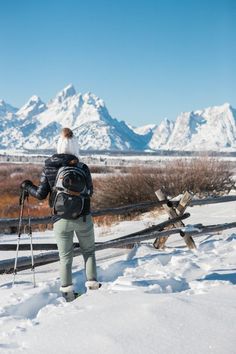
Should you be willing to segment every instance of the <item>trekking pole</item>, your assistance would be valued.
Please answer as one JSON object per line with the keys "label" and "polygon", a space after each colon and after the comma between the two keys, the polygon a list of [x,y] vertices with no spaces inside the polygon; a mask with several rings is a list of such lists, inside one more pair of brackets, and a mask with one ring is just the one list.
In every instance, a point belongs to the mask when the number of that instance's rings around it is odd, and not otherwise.
{"label": "trekking pole", "polygon": [[36,287],[35,274],[35,269],[34,260],[33,249],[32,234],[31,219],[29,211],[29,207],[28,196],[27,198],[27,206],[28,222],[28,229],[29,227],[28,235],[30,238],[30,242],[31,258],[31,263],[32,265],[31,269],[33,276],[33,286]]}
{"label": "trekking pole", "polygon": [[24,189],[21,193],[20,198],[20,207],[21,205],[20,212],[18,228],[18,235],[17,242],[16,255],[15,260],[13,273],[14,273],[12,286],[14,286],[15,282],[15,278],[17,273],[17,265],[18,257],[20,242],[21,235],[22,221],[24,209],[25,193]]}

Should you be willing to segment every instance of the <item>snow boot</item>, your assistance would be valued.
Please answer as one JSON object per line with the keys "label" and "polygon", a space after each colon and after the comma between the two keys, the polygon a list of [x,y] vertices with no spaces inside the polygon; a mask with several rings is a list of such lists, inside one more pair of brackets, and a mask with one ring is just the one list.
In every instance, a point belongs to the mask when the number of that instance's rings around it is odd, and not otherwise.
{"label": "snow boot", "polygon": [[101,287],[101,283],[97,282],[99,281],[93,280],[89,280],[91,281],[86,281],[85,285],[88,291],[89,290],[96,290],[100,288]]}
{"label": "snow boot", "polygon": [[73,285],[69,285],[69,286],[60,287],[60,292],[61,290],[62,295],[65,299],[67,302],[71,302],[72,301],[77,297],[78,297],[78,294],[74,292],[73,287]]}

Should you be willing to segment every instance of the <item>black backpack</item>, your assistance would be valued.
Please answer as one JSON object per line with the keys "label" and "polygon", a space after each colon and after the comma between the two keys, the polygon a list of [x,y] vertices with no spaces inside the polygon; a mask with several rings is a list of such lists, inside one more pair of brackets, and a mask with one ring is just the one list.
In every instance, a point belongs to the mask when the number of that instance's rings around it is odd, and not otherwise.
{"label": "black backpack", "polygon": [[87,177],[85,172],[83,169],[83,163],[79,163],[75,166],[64,166],[59,169],[56,177],[55,182],[52,193],[50,205],[53,211],[53,214],[66,219],[77,219],[81,214],[83,210],[85,198],[89,198],[89,192],[87,186]]}

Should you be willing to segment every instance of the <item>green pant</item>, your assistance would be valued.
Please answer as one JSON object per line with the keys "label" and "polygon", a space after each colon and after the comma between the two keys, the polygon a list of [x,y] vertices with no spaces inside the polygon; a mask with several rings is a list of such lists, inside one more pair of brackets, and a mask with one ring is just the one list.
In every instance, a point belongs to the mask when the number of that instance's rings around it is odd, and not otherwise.
{"label": "green pant", "polygon": [[59,252],[60,262],[60,268],[61,286],[68,286],[72,284],[72,271],[73,249],[73,241],[74,231],[78,239],[85,264],[85,268],[86,276],[87,280],[97,280],[96,268],[95,249],[94,234],[94,230],[93,221],[91,215],[87,215],[85,221],[83,217],[75,220],[71,220],[61,219],[55,222],[53,228],[56,239]]}

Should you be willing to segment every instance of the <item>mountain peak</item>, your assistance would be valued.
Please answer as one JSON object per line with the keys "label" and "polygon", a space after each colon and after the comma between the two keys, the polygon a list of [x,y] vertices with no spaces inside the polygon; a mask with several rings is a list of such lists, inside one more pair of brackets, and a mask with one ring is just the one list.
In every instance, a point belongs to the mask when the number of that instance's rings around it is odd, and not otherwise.
{"label": "mountain peak", "polygon": [[82,97],[83,97],[83,101],[90,105],[92,105],[98,107],[105,107],[105,105],[104,101],[94,94],[90,92],[86,92]]}
{"label": "mountain peak", "polygon": [[38,96],[34,95],[32,96],[31,96],[29,100],[18,110],[17,115],[25,118],[27,117],[31,117],[34,115],[41,113],[46,107],[46,106],[42,100]]}
{"label": "mountain peak", "polygon": [[41,100],[39,96],[35,95],[31,96],[30,100],[33,102],[39,102],[40,101],[41,103]]}
{"label": "mountain peak", "polygon": [[75,95],[76,95],[76,91],[73,85],[71,84],[68,85],[62,90],[57,94],[56,99],[60,102],[61,102],[65,99],[69,97],[71,97]]}
{"label": "mountain peak", "polygon": [[209,107],[208,108],[208,109],[212,109],[213,110],[222,112],[228,110],[230,110],[232,108],[230,104],[231,103],[226,102],[220,105]]}
{"label": "mountain peak", "polygon": [[3,99],[0,99],[0,109],[1,115],[3,115],[9,113],[15,113],[18,109],[5,102]]}
{"label": "mountain peak", "polygon": [[23,106],[25,106],[29,107],[30,106],[38,104],[43,104],[43,103],[39,96],[35,95],[31,96],[27,103]]}
{"label": "mountain peak", "polygon": [[165,118],[161,121],[160,125],[162,125],[165,126],[163,125],[168,126],[170,125],[174,122],[170,121],[167,117],[163,117]]}
{"label": "mountain peak", "polygon": [[223,104],[222,107],[223,108],[226,110],[231,110],[232,109],[232,105],[231,107],[230,103],[227,102]]}
{"label": "mountain peak", "polygon": [[188,112],[188,113],[192,114],[196,115],[195,114],[199,115],[206,114],[219,114],[227,111],[227,112],[232,110],[233,109],[230,103],[226,102],[226,103],[220,105],[210,106],[206,108],[201,110],[197,110],[192,112]]}
{"label": "mountain peak", "polygon": [[39,97],[35,95],[34,95],[32,96],[31,96],[27,102],[23,105],[19,111],[22,111],[30,108],[31,107],[39,106],[40,105],[44,104],[40,98],[41,97]]}

